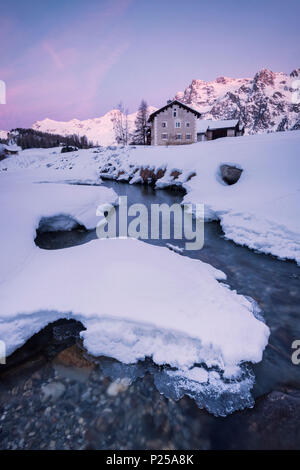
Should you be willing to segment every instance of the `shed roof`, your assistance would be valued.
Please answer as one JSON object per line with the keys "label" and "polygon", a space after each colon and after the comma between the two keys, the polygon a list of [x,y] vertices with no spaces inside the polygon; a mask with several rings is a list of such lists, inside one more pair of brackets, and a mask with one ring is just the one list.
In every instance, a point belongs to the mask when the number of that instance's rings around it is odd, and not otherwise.
{"label": "shed roof", "polygon": [[197,120],[196,123],[196,128],[198,133],[205,133],[207,131],[209,126],[210,120]]}
{"label": "shed roof", "polygon": [[210,120],[198,120],[196,124],[198,133],[204,133],[208,130],[225,129],[235,128],[239,123],[239,119],[235,119],[233,120],[214,120],[216,121]]}
{"label": "shed roof", "polygon": [[21,151],[23,149],[15,144],[11,144],[13,145],[4,145],[5,150],[15,152]]}

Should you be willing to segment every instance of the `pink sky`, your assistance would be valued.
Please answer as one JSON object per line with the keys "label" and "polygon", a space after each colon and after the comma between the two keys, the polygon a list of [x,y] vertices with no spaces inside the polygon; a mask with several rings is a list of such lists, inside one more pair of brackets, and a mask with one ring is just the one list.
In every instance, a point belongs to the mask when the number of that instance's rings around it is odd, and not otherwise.
{"label": "pink sky", "polygon": [[31,126],[33,122],[47,117],[58,120],[85,119],[103,115],[122,99],[132,112],[136,110],[141,99],[145,98],[150,105],[159,106],[178,91],[186,87],[193,78],[212,80],[221,75],[240,77],[253,76],[259,69],[267,67],[277,71],[289,72],[297,67],[299,36],[298,20],[300,11],[300,3],[295,0],[287,0],[283,6],[280,0],[266,0],[262,3],[257,0],[243,3],[228,0],[225,12],[221,0],[216,0],[211,4],[197,0],[186,0],[184,8],[179,0],[95,0],[57,0],[38,2],[31,0],[10,2],[6,0],[0,20],[0,79],[7,83],[7,105],[0,105],[0,129]]}

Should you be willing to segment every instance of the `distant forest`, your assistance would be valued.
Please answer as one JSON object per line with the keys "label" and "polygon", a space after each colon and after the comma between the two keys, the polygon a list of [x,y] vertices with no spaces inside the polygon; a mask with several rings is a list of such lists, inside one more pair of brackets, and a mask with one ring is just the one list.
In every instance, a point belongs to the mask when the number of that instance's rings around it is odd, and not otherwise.
{"label": "distant forest", "polygon": [[[79,136],[75,134],[74,135],[62,136],[58,134],[52,134],[31,129],[16,128],[10,132],[18,132],[18,135],[15,136],[15,140],[16,144],[24,149],[33,148],[47,148],[61,146],[74,146],[78,148],[89,148],[93,147],[93,143],[88,140],[86,136]],[[1,141],[6,143],[8,141]]]}

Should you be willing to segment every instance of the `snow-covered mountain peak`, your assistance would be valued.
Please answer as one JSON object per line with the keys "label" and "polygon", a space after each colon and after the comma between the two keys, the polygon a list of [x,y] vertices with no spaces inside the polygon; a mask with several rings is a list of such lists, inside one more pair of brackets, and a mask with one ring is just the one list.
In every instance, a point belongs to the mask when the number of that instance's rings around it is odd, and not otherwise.
{"label": "snow-covered mountain peak", "polygon": [[[73,119],[69,121],[57,121],[47,118],[41,121],[35,122],[32,127],[33,129],[54,134],[59,134],[63,136],[75,134],[81,136],[85,135],[89,140],[96,144],[105,145],[103,146],[110,145],[115,143],[114,122],[114,118],[118,115],[120,111],[116,109],[112,109],[102,116],[94,118],[90,118],[85,120]],[[128,115],[129,130],[131,133],[134,129],[134,123],[136,118],[137,112]],[[149,113],[153,112],[156,108],[149,106]]]}
{"label": "snow-covered mountain peak", "polygon": [[180,92],[176,94],[175,98],[180,99],[187,104],[191,104],[201,112],[206,114],[216,102],[216,101],[224,97],[228,91],[234,91],[243,85],[247,84],[250,80],[250,79],[231,78],[222,76],[213,81],[206,81],[198,79],[194,79],[184,92]]}
{"label": "snow-covered mountain peak", "polygon": [[300,128],[300,105],[294,104],[292,98],[294,90],[293,83],[300,75],[300,69],[295,69],[290,75],[280,72],[274,72],[266,68],[256,73],[253,79],[247,78],[239,78],[219,77],[215,80],[210,82],[194,79],[184,92],[180,92],[175,96],[182,101],[196,108],[203,114],[203,118],[212,119],[239,119],[245,125],[247,133],[257,133],[269,131],[277,131]]}
{"label": "snow-covered mountain peak", "polygon": [[274,82],[276,78],[277,74],[268,69],[263,69],[257,73],[254,78],[254,83],[258,83],[261,82],[267,85],[274,85]]}
{"label": "snow-covered mountain peak", "polygon": [[[201,79],[193,79],[190,84],[185,90],[176,93],[175,98],[199,110],[202,114],[204,119],[239,119],[245,126],[247,133],[255,133],[296,129],[300,129],[300,105],[293,102],[292,95],[295,90],[295,83],[300,77],[300,68],[296,68],[289,74],[274,72],[268,68],[264,68],[256,73],[253,78],[236,78],[221,76],[212,81],[205,81]],[[52,120],[48,118],[33,124],[33,129],[56,134],[66,135],[71,134],[86,135],[89,140],[102,145],[110,145],[115,143],[113,124],[114,119],[119,112],[117,109],[112,109],[102,116],[85,120],[73,119],[67,122]],[[134,130],[134,123],[137,112],[128,115],[129,127],[130,132]],[[149,113],[153,112],[157,108],[149,107]]]}

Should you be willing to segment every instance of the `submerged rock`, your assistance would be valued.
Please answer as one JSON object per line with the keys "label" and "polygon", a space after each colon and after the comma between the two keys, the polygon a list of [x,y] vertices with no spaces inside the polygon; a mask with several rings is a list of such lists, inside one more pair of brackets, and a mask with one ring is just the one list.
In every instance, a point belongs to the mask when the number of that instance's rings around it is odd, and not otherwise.
{"label": "submerged rock", "polygon": [[300,390],[287,390],[285,391],[273,391],[266,397],[258,402],[252,414],[249,414],[248,425],[248,444],[251,448],[260,449],[287,449],[294,450],[299,449],[300,443],[300,432],[299,428],[300,414]]}
{"label": "submerged rock", "polygon": [[64,384],[60,382],[53,382],[42,386],[42,392],[45,400],[46,399],[51,398],[52,400],[56,400],[62,396],[65,391],[66,388]]}
{"label": "submerged rock", "polygon": [[[268,394],[258,399],[253,410],[241,412],[229,417],[224,424],[217,422],[213,433],[215,442],[214,443],[215,448],[237,450],[235,449],[256,450],[298,450],[300,446],[300,430],[299,426],[300,418],[300,390],[287,388],[282,390],[275,390]],[[237,436],[236,429],[240,429]]]}
{"label": "submerged rock", "polygon": [[118,394],[123,392],[126,391],[131,383],[131,381],[129,378],[125,377],[124,378],[118,379],[110,384],[107,390],[107,394],[112,397],[117,396]]}

